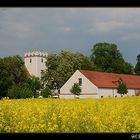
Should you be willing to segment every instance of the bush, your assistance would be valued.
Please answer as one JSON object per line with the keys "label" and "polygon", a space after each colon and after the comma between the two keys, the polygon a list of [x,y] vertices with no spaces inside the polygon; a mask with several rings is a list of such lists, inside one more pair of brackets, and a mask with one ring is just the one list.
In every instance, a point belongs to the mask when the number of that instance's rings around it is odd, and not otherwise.
{"label": "bush", "polygon": [[52,93],[49,87],[47,86],[41,91],[41,95],[46,98],[47,98],[52,95]]}
{"label": "bush", "polygon": [[25,86],[32,90],[33,94],[33,95],[36,99],[39,95],[38,90],[39,92],[42,87],[41,81],[38,77],[32,76],[33,77],[29,77],[24,84]]}
{"label": "bush", "polygon": [[81,89],[78,83],[74,83],[74,84],[70,90],[70,92],[74,94],[75,95],[80,95],[81,91]]}
{"label": "bush", "polygon": [[20,93],[20,97],[23,98],[30,98],[34,95],[33,94],[32,90],[26,87],[22,88],[20,92],[18,93]]}
{"label": "bush", "polygon": [[25,98],[29,98],[33,96],[33,93],[31,89],[22,85],[13,85],[9,90],[8,88],[8,92],[7,96],[10,98],[14,99]]}
{"label": "bush", "polygon": [[128,90],[126,84],[127,83],[125,83],[121,80],[118,81],[118,86],[117,91],[120,95],[121,93],[121,96],[125,94],[127,94]]}

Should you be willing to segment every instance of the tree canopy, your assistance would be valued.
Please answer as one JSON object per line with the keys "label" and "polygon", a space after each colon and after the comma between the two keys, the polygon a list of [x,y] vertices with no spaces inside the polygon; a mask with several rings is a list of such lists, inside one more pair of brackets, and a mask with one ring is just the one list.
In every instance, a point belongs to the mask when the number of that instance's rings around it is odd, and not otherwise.
{"label": "tree canopy", "polygon": [[94,45],[91,51],[92,51],[91,58],[91,59],[94,63],[95,64],[98,71],[110,72],[119,73],[132,74],[133,72],[133,66],[129,63],[124,60],[122,55],[115,44],[108,43],[104,42],[106,43],[98,43]]}
{"label": "tree canopy", "polygon": [[0,58],[0,92],[1,90],[0,94],[0,98],[1,98],[7,95],[8,91],[9,88],[14,84],[18,84],[24,82],[28,76],[27,73],[27,72],[24,66],[24,62],[20,56],[18,55],[12,57],[11,56],[9,57]]}
{"label": "tree canopy", "polygon": [[140,75],[140,54],[138,55],[136,61],[137,59],[137,62],[134,69],[135,74]]}
{"label": "tree canopy", "polygon": [[46,64],[47,69],[43,72],[42,76],[42,80],[47,82],[48,86],[52,89],[53,87],[53,83],[57,83],[58,90],[63,84],[64,84],[77,69],[83,69],[94,70],[95,68],[95,66],[91,60],[87,57],[80,53],[75,53],[68,51],[62,51],[58,54],[53,54],[49,55],[47,59]]}

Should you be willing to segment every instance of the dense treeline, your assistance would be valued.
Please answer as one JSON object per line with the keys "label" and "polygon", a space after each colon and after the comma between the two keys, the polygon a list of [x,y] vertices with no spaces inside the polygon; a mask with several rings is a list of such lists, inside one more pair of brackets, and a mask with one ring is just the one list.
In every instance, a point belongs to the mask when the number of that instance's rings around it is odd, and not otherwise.
{"label": "dense treeline", "polygon": [[26,98],[35,96],[36,97],[38,93],[37,94],[37,90],[40,90],[41,86],[42,86],[40,81],[39,78],[33,76],[33,77],[30,76],[27,71],[25,67],[23,59],[18,55],[12,57],[11,56],[9,57],[0,58],[0,98],[8,96],[8,97],[13,98]]}
{"label": "dense treeline", "polygon": [[18,84],[23,82],[25,81],[27,77],[27,73],[24,66],[24,62],[20,56],[18,55],[11,57],[0,58],[0,98],[6,96],[7,96],[8,92],[8,88],[9,90],[14,84]]}
{"label": "dense treeline", "polygon": [[42,80],[46,82],[50,88],[52,88],[55,82],[58,88],[58,89],[64,84],[77,69],[93,70],[105,72],[121,73],[128,74],[133,74],[134,69],[132,65],[132,64],[129,63],[125,61],[120,51],[118,50],[117,45],[108,43],[96,43],[91,50],[91,56],[89,57],[83,55],[83,54],[67,51],[61,51],[60,53],[56,54],[50,54],[47,59],[46,63],[46,67],[49,69],[46,69],[42,75]]}
{"label": "dense treeline", "polygon": [[41,79],[38,78],[34,76],[30,76],[27,71],[25,67],[23,59],[18,55],[8,57],[0,58],[0,98],[7,96],[11,98],[20,98],[37,97],[41,95],[45,97],[52,95],[52,93],[53,89],[57,89],[59,90],[63,84],[67,81],[74,72],[78,69],[93,70],[107,72],[119,73],[130,74],[135,74],[140,75],[140,55],[137,56],[137,63],[135,67],[134,67],[129,63],[124,60],[123,56],[119,50],[118,49],[116,44],[114,44],[103,42],[105,43],[99,43],[95,44],[91,50],[91,54],[90,57],[88,57],[78,52],[74,52],[66,51],[62,50],[60,53],[56,54],[50,54],[47,59],[46,64],[47,69],[43,71]]}
{"label": "dense treeline", "polygon": [[118,50],[117,45],[113,44],[105,43],[98,43],[94,45],[91,51],[92,51],[91,58],[91,59],[96,66],[98,71],[108,72],[119,73],[129,74],[133,74],[133,68],[132,64],[129,63],[125,61],[120,51]]}
{"label": "dense treeline", "polygon": [[42,75],[42,80],[47,83],[50,88],[53,88],[55,83],[58,89],[64,84],[77,69],[82,69],[95,70],[95,66],[93,62],[87,57],[80,53],[75,52],[77,53],[66,51],[62,51],[58,54],[50,54],[46,62],[46,66],[47,68]]}

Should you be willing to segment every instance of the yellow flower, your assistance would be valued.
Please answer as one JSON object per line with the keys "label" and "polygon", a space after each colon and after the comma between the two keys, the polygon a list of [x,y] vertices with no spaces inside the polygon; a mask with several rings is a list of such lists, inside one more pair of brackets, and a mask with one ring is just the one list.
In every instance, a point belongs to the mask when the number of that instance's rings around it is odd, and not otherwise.
{"label": "yellow flower", "polygon": [[43,132],[77,132],[118,132],[140,132],[140,108],[139,110],[140,102],[140,97],[126,97],[122,98],[116,98],[118,99],[110,98],[104,98],[103,100],[97,99],[54,99],[26,99],[0,100],[0,132],[14,132],[18,133],[25,132],[38,132],[36,133]]}

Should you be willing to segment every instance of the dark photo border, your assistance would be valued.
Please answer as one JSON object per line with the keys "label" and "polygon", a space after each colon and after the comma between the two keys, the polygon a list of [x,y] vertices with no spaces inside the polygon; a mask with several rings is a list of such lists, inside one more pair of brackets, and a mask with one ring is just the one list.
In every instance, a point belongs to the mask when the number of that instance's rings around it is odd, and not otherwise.
{"label": "dark photo border", "polygon": [[39,6],[44,7],[111,7],[109,6],[118,7],[130,7],[134,6],[138,7],[140,3],[138,0],[132,0],[134,1],[130,0],[0,0],[0,8],[1,6],[8,7],[14,7],[18,6],[23,7],[41,7]]}
{"label": "dark photo border", "polygon": [[[130,0],[119,1],[109,0],[0,0],[0,7],[10,8],[29,7],[61,7],[59,8],[64,7],[140,7],[140,2],[137,0],[130,1]],[[134,140],[140,139],[140,133],[80,133],[76,134],[72,133],[46,133],[48,134],[40,133],[0,133],[1,140],[2,139],[16,139],[20,140],[22,139],[26,140],[30,139],[29,140],[33,139],[34,140],[43,140],[41,139],[50,140],[78,140],[82,139],[87,140],[89,139],[94,140],[101,140],[105,139],[110,140]]]}
{"label": "dark photo border", "polygon": [[140,139],[140,134],[138,133],[1,133],[0,136],[3,139],[8,139],[21,140],[25,139],[23,140],[44,140],[42,139],[47,140],[89,140],[87,139],[92,140],[105,140],[103,139],[108,140],[136,140]]}

